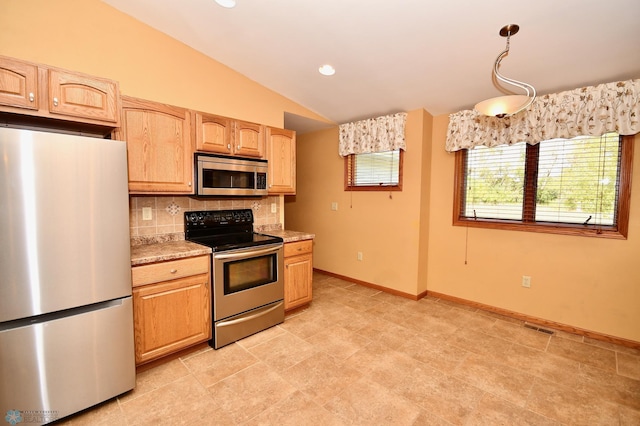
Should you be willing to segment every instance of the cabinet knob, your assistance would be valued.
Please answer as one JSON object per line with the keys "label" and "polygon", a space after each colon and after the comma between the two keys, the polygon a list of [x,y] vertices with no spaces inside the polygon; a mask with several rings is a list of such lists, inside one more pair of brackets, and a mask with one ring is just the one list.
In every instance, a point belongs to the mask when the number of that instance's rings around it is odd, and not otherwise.
{"label": "cabinet knob", "polygon": [[57,97],[55,97],[54,96],[53,101],[54,106],[58,106],[59,102]]}
{"label": "cabinet knob", "polygon": [[240,145],[237,145],[237,148],[235,149],[240,150]]}
{"label": "cabinet knob", "polygon": [[35,96],[33,92],[30,92],[29,95],[29,100],[30,102],[34,102],[35,98]]}
{"label": "cabinet knob", "polygon": [[173,274],[177,273],[177,269],[172,269],[171,268],[170,273]]}
{"label": "cabinet knob", "polygon": [[227,147],[230,151],[231,148],[231,145],[229,144],[228,143]]}
{"label": "cabinet knob", "polygon": [[191,187],[192,186],[192,182],[188,182],[188,186]]}

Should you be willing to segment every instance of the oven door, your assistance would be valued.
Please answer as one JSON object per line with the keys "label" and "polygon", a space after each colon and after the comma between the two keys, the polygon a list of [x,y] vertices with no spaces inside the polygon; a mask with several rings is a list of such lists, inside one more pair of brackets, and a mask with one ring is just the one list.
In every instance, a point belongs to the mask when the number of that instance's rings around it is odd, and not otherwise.
{"label": "oven door", "polygon": [[213,310],[214,322],[284,299],[283,254],[283,243],[213,253],[213,270],[214,274],[213,287]]}

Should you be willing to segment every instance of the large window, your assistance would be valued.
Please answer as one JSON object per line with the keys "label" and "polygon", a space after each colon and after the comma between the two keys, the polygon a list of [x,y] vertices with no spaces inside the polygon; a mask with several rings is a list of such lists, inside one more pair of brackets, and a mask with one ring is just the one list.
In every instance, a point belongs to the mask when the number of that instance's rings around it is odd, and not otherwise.
{"label": "large window", "polygon": [[454,207],[454,224],[459,225],[579,235],[588,235],[615,238],[626,238],[629,213],[631,170],[633,151],[632,137],[622,137],[612,133],[597,137],[581,137],[543,141],[535,145],[522,143],[491,148],[481,147],[470,150],[462,150],[456,152],[456,183]]}
{"label": "large window", "polygon": [[402,191],[402,178],[403,150],[397,150],[374,153],[352,154],[345,157],[345,190],[357,190],[374,191],[378,190],[387,191]]}

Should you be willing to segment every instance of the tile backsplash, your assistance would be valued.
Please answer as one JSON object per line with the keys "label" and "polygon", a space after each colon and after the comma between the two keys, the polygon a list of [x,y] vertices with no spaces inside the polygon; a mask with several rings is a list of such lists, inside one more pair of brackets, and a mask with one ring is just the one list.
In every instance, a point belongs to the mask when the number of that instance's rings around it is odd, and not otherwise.
{"label": "tile backsplash", "polygon": [[[150,237],[174,234],[181,234],[184,239],[184,212],[198,210],[252,209],[254,217],[254,227],[259,230],[278,229],[282,227],[281,218],[281,197],[275,196],[256,198],[210,199],[197,199],[186,196],[130,196],[130,237]],[[150,208],[151,218],[147,220],[143,219],[143,208]],[[272,204],[275,204],[276,212],[272,214]]]}

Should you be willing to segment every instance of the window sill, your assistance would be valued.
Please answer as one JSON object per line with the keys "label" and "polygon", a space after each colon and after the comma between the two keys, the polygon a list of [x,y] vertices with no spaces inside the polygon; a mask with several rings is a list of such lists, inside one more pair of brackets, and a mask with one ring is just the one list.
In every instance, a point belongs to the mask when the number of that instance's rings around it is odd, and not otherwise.
{"label": "window sill", "polygon": [[626,232],[622,232],[617,228],[609,226],[605,226],[598,228],[594,225],[580,226],[580,225],[556,224],[545,223],[529,224],[515,221],[480,219],[457,218],[453,220],[453,226],[459,226],[490,229],[518,231],[540,233],[601,238],[627,240]]}
{"label": "window sill", "polygon": [[379,185],[377,186],[349,186],[345,187],[344,191],[380,191],[384,192],[395,191],[402,191],[402,186],[391,186]]}

